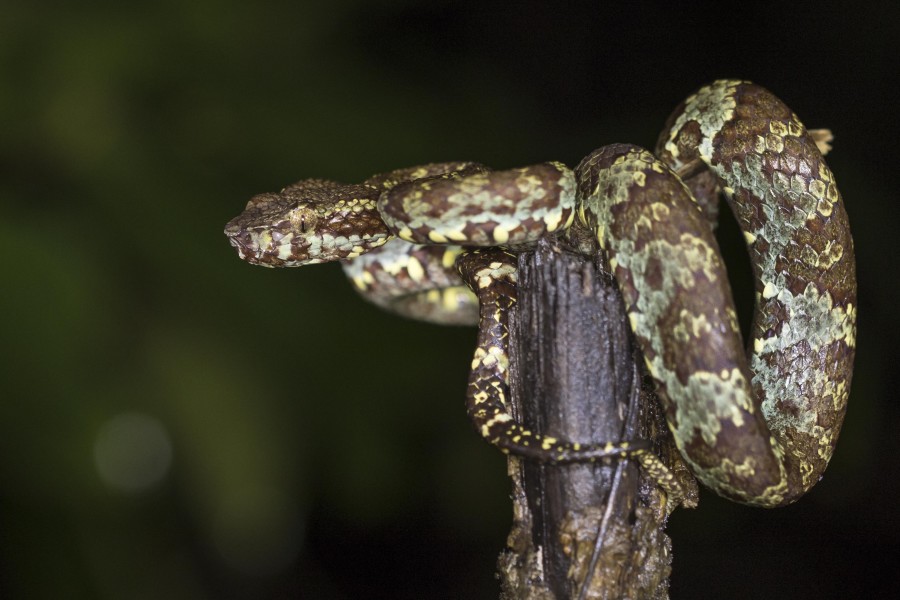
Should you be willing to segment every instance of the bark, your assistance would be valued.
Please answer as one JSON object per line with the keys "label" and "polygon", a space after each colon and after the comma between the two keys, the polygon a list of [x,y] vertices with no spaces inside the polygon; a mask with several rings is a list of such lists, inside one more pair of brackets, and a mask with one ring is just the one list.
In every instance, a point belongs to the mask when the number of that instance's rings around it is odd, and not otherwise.
{"label": "bark", "polygon": [[[658,449],[664,461],[679,467],[655,398],[643,385],[639,355],[635,351],[622,301],[614,282],[602,265],[561,247],[557,241],[542,241],[535,251],[520,255],[518,300],[511,329],[511,379],[513,416],[538,432],[581,443],[615,441],[647,436],[661,440]],[[634,460],[618,460],[605,464],[544,465],[511,457],[508,470],[513,482],[514,521],[507,547],[498,560],[504,599],[605,598],[667,599],[671,557],[671,542],[664,532],[666,517],[662,496],[652,483],[644,480]]]}

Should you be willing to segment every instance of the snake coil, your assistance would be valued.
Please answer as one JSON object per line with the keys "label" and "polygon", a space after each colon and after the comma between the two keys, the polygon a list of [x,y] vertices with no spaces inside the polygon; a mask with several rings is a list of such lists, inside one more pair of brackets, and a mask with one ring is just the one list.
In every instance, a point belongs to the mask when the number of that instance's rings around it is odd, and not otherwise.
{"label": "snake coil", "polygon": [[[772,507],[791,503],[819,480],[834,450],[847,405],[855,346],[856,286],[853,244],[841,196],[817,143],[790,109],[765,89],[746,81],[722,80],[703,87],[684,101],[672,114],[653,154],[636,146],[616,144],[593,151],[573,171],[556,162],[496,172],[476,163],[438,163],[377,175],[357,186],[307,179],[276,193],[254,196],[243,213],[228,224],[225,232],[243,260],[266,266],[291,266],[338,260],[363,296],[388,310],[438,323],[480,324],[467,395],[467,411],[481,434],[502,450],[548,462],[572,462],[633,455],[663,487],[678,497],[677,483],[644,442],[581,444],[535,434],[516,424],[508,411],[508,315],[516,300],[516,254],[547,235],[594,239],[607,256],[624,299],[631,326],[663,405],[676,445],[693,473],[711,490],[741,503]],[[756,301],[747,352],[742,342],[727,276],[711,226],[720,192],[727,199],[746,240],[755,281]]]}

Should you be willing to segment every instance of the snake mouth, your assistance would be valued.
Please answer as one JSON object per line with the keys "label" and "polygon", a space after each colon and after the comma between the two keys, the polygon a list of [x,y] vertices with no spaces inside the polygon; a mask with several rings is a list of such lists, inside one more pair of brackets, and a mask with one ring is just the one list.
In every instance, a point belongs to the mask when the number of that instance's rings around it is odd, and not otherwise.
{"label": "snake mouth", "polygon": [[259,243],[259,234],[229,223],[226,227],[224,232],[228,239],[230,245],[236,249],[241,259],[251,264],[271,267],[280,266],[281,263],[276,256],[266,252]]}
{"label": "snake mouth", "polygon": [[308,250],[309,244],[308,240],[302,238],[298,239],[291,234],[271,228],[247,228],[229,223],[224,232],[231,246],[236,249],[241,259],[250,264],[273,268],[278,267],[290,267],[318,263],[326,261],[316,258],[310,258]]}

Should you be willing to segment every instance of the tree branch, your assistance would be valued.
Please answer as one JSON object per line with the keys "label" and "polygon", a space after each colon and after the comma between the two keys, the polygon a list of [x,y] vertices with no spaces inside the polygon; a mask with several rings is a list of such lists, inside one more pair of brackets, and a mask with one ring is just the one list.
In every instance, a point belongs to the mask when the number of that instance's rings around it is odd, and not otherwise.
{"label": "tree branch", "polygon": [[[561,247],[558,241],[542,241],[535,251],[520,255],[518,299],[511,329],[511,380],[513,412],[518,421],[541,433],[581,443],[615,441],[647,436],[669,440],[656,400],[642,385],[641,367],[635,351],[623,305],[614,281],[597,263]],[[667,598],[672,544],[664,532],[666,517],[662,495],[651,482],[643,481],[634,461],[616,461],[609,465],[595,464],[548,466],[511,457],[508,470],[513,482],[514,521],[507,548],[498,561],[505,599],[593,598]],[[664,461],[680,466],[666,440],[659,450]]]}

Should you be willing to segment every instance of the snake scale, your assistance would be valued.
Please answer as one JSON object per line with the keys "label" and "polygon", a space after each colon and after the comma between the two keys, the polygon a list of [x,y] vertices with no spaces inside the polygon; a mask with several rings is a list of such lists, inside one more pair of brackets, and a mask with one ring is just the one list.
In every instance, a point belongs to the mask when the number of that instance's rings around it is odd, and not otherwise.
{"label": "snake scale", "polygon": [[[470,162],[430,164],[375,176],[358,185],[306,179],[277,193],[256,195],[225,230],[243,260],[268,267],[291,266],[339,260],[357,289],[368,299],[389,310],[437,323],[480,324],[468,387],[467,410],[480,434],[504,451],[556,464],[620,456],[637,458],[663,488],[678,494],[670,475],[643,441],[585,445],[535,434],[515,423],[508,410],[508,315],[516,300],[516,254],[545,236],[597,240],[587,251],[604,251],[624,299],[630,324],[656,387],[677,447],[696,478],[720,495],[743,503],[774,508],[792,502],[818,482],[833,452],[847,406],[855,347],[856,285],[853,245],[843,201],[816,141],[787,106],[764,88],[745,81],[719,80],[694,92],[671,114],[654,153],[632,145],[614,144],[591,152],[573,171],[556,162],[498,172]],[[744,349],[726,273],[713,232],[719,195],[724,195],[745,237],[755,282],[756,300],[749,341]]]}

